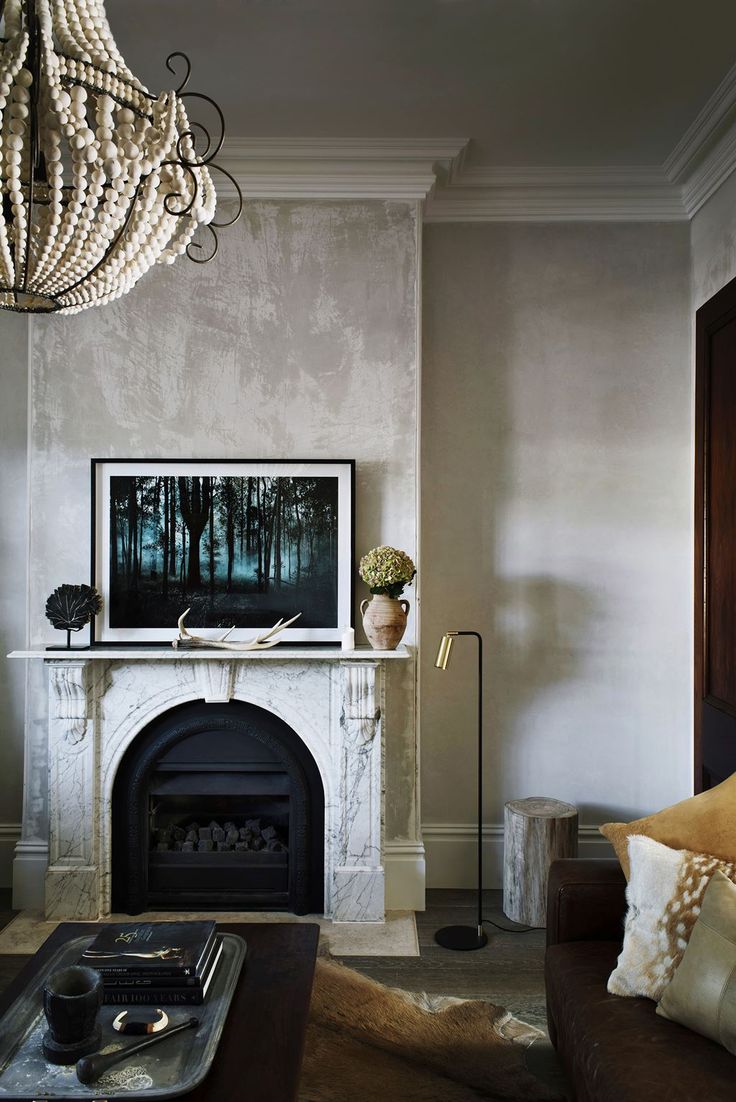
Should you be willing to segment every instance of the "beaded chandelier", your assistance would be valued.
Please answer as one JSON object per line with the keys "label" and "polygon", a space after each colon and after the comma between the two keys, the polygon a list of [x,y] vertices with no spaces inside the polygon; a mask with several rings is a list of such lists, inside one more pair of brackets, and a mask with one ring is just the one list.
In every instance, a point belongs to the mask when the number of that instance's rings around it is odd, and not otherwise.
{"label": "beaded chandelier", "polygon": [[[224,142],[224,123],[221,111],[209,97],[184,92],[191,66],[184,54],[170,54],[167,67],[177,58],[187,70],[178,88],[153,97],[128,69],[113,40],[101,0],[0,0],[0,309],[69,314],[122,297],[154,263],[172,263],[183,252],[200,264],[212,259],[218,249],[216,229],[233,223],[243,204],[237,182],[214,161]],[[232,181],[239,199],[234,217],[223,223],[215,222],[216,195],[210,172],[216,168]],[[184,102],[192,98],[208,103],[216,114],[221,133],[214,140],[203,125],[188,122]],[[207,245],[193,238],[199,229],[210,237]]]}

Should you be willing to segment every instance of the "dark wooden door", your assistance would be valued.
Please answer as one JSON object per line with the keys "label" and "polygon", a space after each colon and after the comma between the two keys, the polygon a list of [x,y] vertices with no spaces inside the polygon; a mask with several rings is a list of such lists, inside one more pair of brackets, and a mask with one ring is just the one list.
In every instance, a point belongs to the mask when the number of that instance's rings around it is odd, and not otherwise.
{"label": "dark wooden door", "polygon": [[696,446],[695,501],[695,791],[710,788],[736,771],[736,279],[696,312]]}

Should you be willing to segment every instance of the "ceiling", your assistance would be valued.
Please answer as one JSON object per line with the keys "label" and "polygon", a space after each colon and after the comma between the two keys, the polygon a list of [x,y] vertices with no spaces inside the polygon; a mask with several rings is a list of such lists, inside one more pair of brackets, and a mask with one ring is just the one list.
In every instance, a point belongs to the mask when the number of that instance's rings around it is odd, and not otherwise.
{"label": "ceiling", "polygon": [[479,163],[501,166],[661,165],[736,60],[736,4],[731,0],[275,0],[107,0],[106,7],[113,34],[130,67],[153,92],[173,83],[164,66],[165,55],[178,48],[189,54],[194,68],[189,90],[210,94],[223,107],[229,135],[244,137],[472,137],[472,158]]}

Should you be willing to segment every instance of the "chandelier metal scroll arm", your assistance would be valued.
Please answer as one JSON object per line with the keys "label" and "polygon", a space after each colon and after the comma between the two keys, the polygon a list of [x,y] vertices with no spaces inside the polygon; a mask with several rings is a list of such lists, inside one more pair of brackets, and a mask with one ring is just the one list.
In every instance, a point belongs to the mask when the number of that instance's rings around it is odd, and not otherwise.
{"label": "chandelier metal scroll arm", "polygon": [[193,146],[196,152],[196,137],[195,130],[201,131],[207,143],[206,147],[203,152],[199,154],[200,160],[204,160],[208,157],[212,142],[211,136],[205,126],[198,122],[194,121],[190,123],[190,130],[187,132],[191,138]]}
{"label": "chandelier metal scroll arm", "polygon": [[203,227],[203,228],[211,233],[214,244],[213,250],[209,255],[201,257],[195,256],[190,250],[194,249],[203,251],[205,246],[193,241],[189,242],[185,251],[187,256],[193,263],[200,264],[205,264],[210,262],[217,254],[219,247],[219,240],[216,232],[213,228],[211,223]]}
{"label": "chandelier metal scroll arm", "polygon": [[195,162],[191,162],[197,164],[209,164],[218,154],[222,148],[225,138],[225,122],[223,112],[217,103],[210,97],[201,93],[188,92],[180,96],[182,100],[195,98],[211,105],[218,117],[220,128],[220,133],[214,149],[210,149],[211,140],[209,134],[201,124],[196,124],[207,133],[208,141],[207,155],[206,158],[200,158]]}
{"label": "chandelier metal scroll arm", "polygon": [[[190,167],[199,167],[205,163],[202,156],[196,156],[196,135],[194,131],[195,127],[203,133],[207,142],[205,153],[209,151],[211,144],[211,137],[205,126],[199,123],[191,123],[189,129],[181,133],[178,138],[176,146],[177,159],[183,165]],[[197,159],[193,160],[187,155],[183,148],[183,143],[189,139]]]}
{"label": "chandelier metal scroll arm", "polygon": [[199,187],[196,175],[189,163],[185,161],[176,160],[162,162],[162,165],[175,165],[181,167],[189,176],[192,182],[193,192],[190,201],[180,210],[173,209],[170,202],[182,196],[181,192],[175,191],[169,192],[164,196],[163,205],[166,213],[176,217],[183,217],[190,213],[198,195]]}
{"label": "chandelier metal scroll arm", "polygon": [[210,226],[217,229],[226,228],[232,225],[238,220],[242,213],[243,207],[243,198],[242,191],[238,182],[232,174],[221,166],[217,164],[210,163],[208,167],[210,171],[214,170],[218,171],[228,178],[235,188],[238,204],[236,212],[229,220],[222,222],[211,221]]}
{"label": "chandelier metal scroll arm", "polygon": [[180,51],[174,51],[166,58],[166,67],[172,74],[176,76],[176,67],[170,63],[175,59],[182,59],[186,67],[186,71],[179,87],[174,90],[179,95],[187,85],[191,74],[191,61],[187,55]]}

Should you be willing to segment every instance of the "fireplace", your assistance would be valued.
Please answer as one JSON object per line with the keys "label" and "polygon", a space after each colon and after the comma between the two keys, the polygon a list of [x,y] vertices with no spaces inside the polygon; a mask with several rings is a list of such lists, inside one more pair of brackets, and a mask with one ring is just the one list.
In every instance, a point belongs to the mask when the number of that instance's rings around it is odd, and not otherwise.
{"label": "fireplace", "polygon": [[312,755],[294,730],[279,717],[253,704],[232,699],[229,703],[190,702],[171,709],[146,726],[126,750],[117,773],[112,794],[112,908],[132,915],[148,910],[184,909],[287,910],[299,914],[322,911],[324,894],[324,792],[318,769]]}
{"label": "fireplace", "polygon": [[[386,667],[393,666],[390,714],[394,716],[390,789],[396,805],[396,773],[405,780],[412,808],[416,808],[414,757],[406,751],[402,715],[411,715],[411,680],[400,672],[413,657],[404,647],[391,652],[326,648],[278,649],[238,654],[224,651],[100,647],[78,652],[16,651],[16,657],[43,659],[49,674],[48,726],[41,742],[27,746],[27,794],[40,776],[48,777],[48,864],[43,854],[43,908],[47,920],[95,921],[122,906],[129,911],[148,905],[149,893],[172,893],[171,878],[186,882],[190,908],[201,905],[201,894],[244,890],[246,866],[254,898],[252,867],[260,868],[260,892],[274,905],[274,892],[286,897],[284,909],[313,910],[337,922],[383,922],[385,913],[386,855],[383,744],[386,730]],[[423,905],[422,845],[409,833],[392,854],[393,908],[410,910]],[[268,850],[279,858],[258,858],[256,847],[222,849],[214,832],[239,831],[258,818],[261,837],[281,844]],[[178,849],[172,843],[189,841],[196,823],[197,846]],[[224,748],[215,756],[210,753],[215,737]],[[187,864],[199,870],[198,878],[183,873]],[[23,819],[29,839],[35,827]]]}

